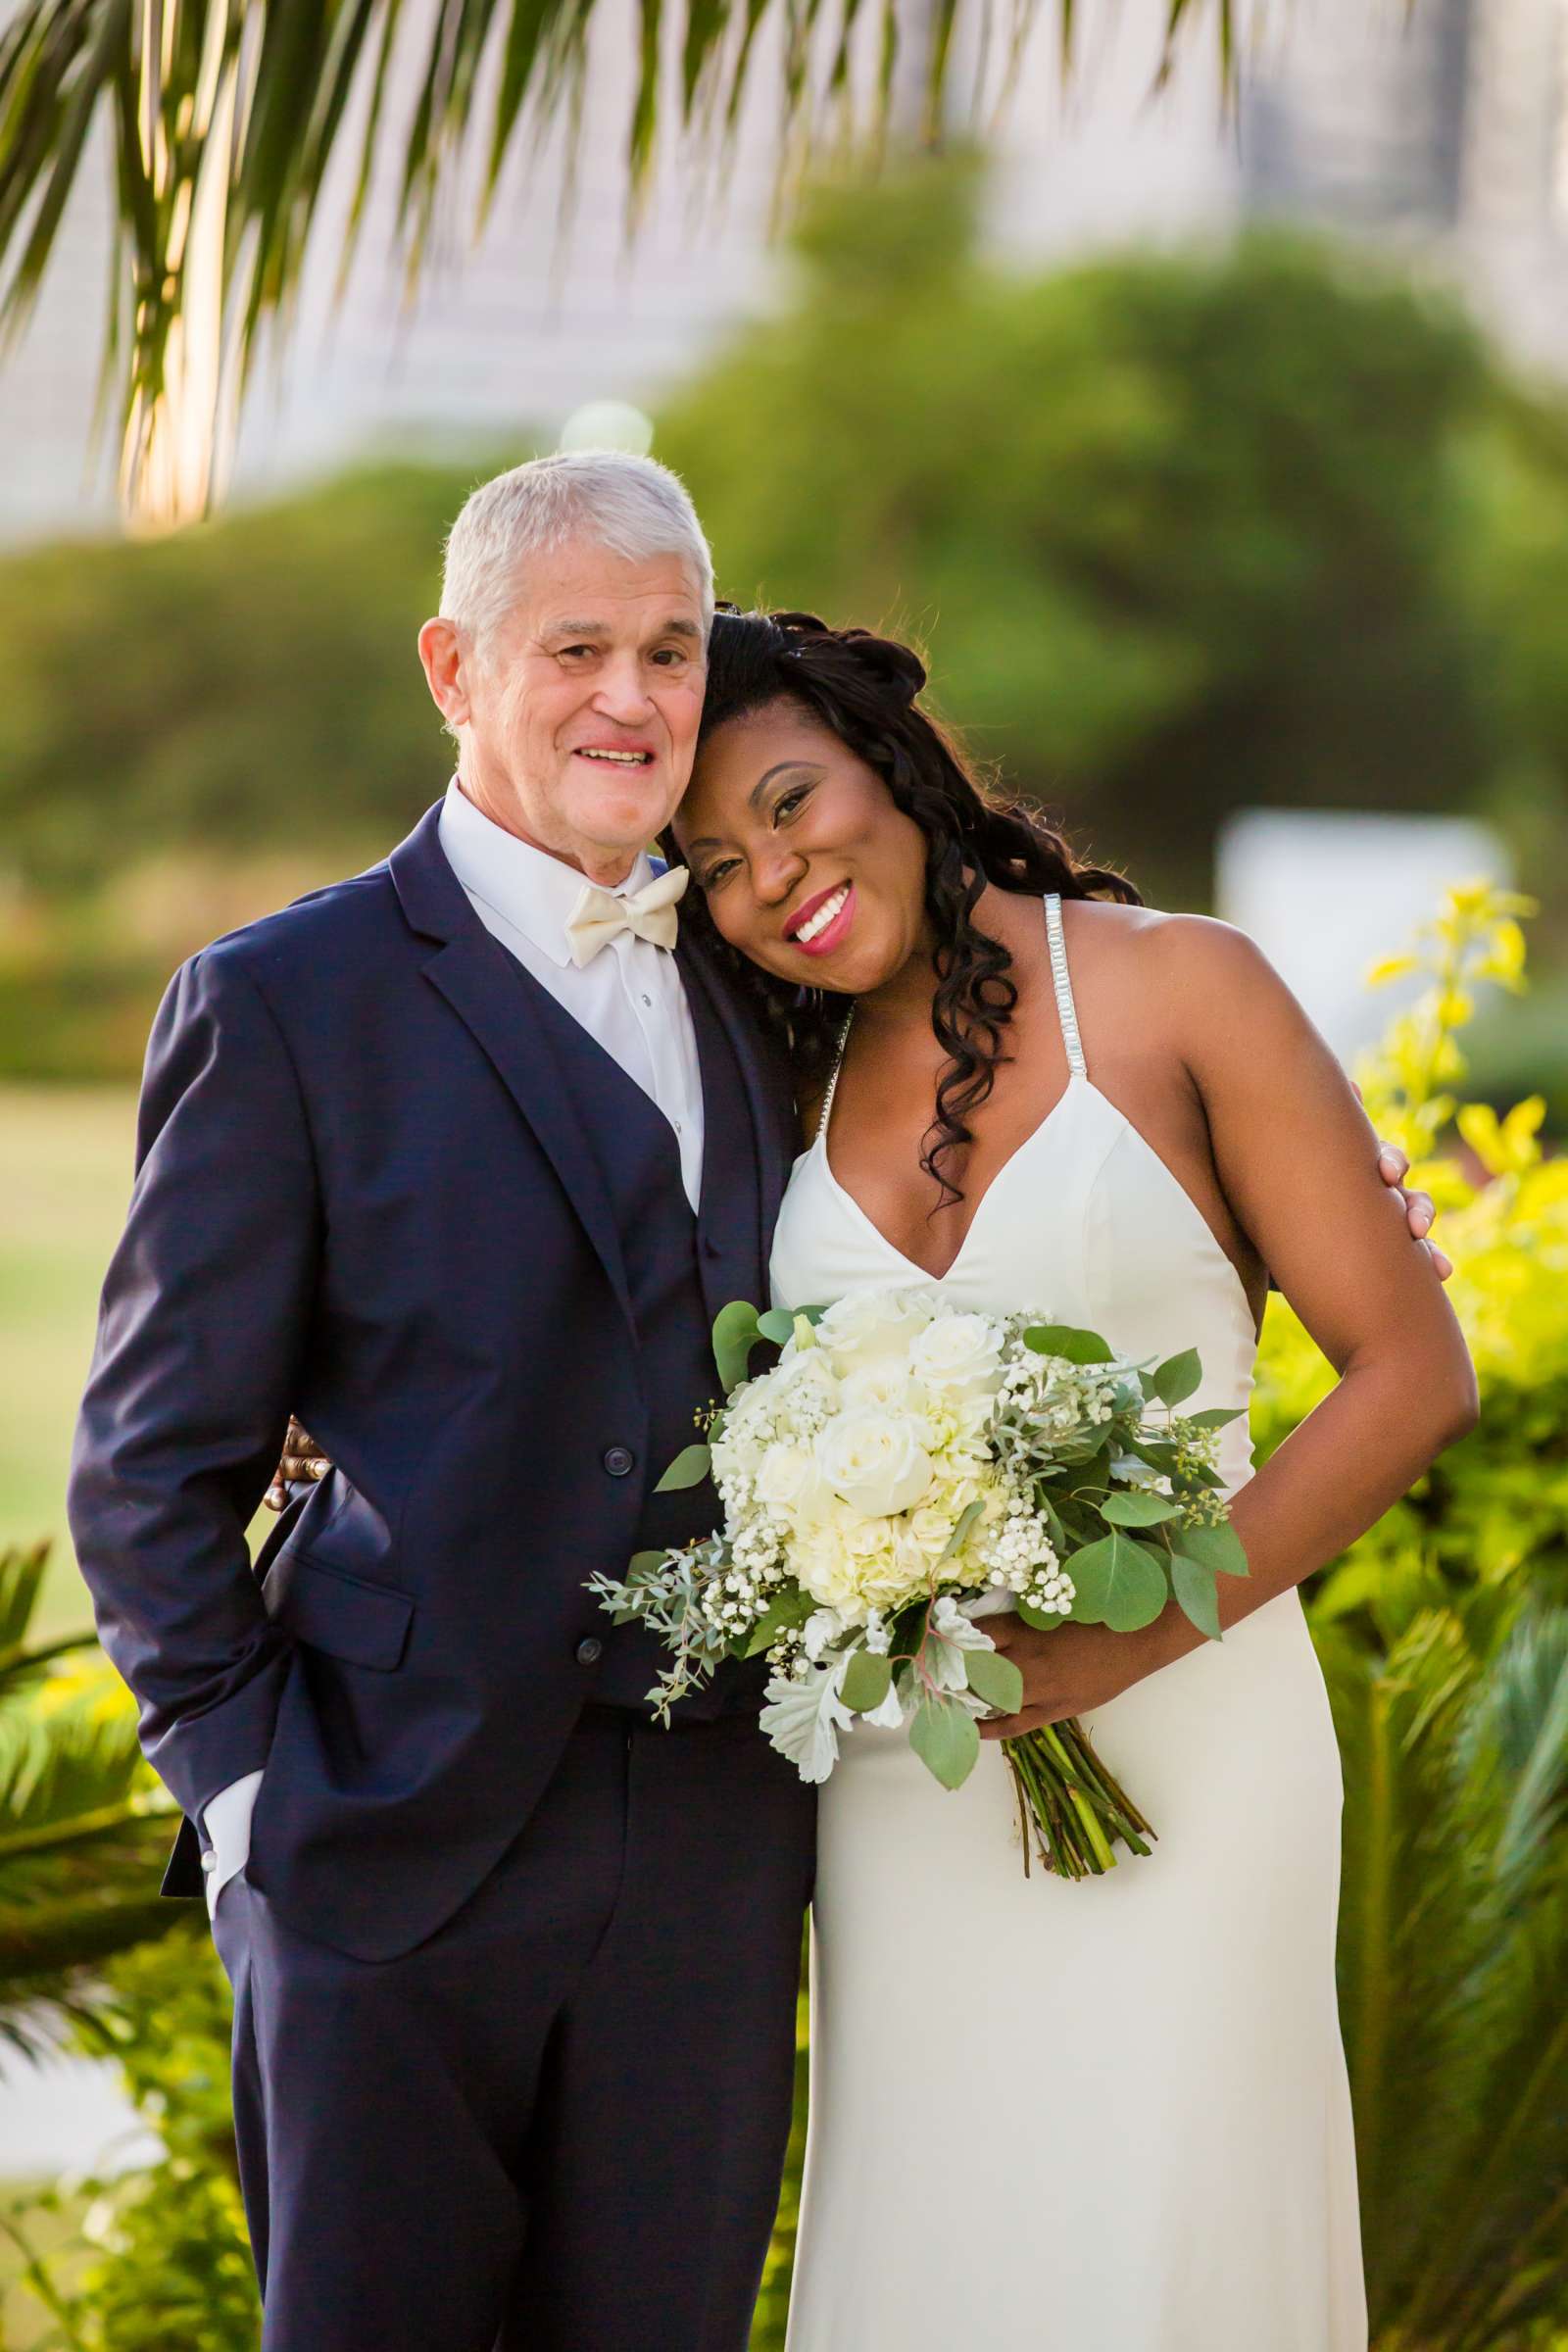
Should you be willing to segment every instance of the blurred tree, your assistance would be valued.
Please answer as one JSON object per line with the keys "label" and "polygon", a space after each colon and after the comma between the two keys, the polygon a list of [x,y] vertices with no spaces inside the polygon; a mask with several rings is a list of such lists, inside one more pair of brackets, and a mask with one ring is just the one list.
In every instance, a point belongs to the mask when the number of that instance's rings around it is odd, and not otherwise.
{"label": "blurred tree", "polygon": [[441,544],[456,509],[484,469],[368,468],[280,504],[237,513],[219,526],[150,543],[58,544],[0,564],[6,689],[0,713],[0,824],[25,886],[81,888],[165,850],[200,850],[220,856],[319,844],[325,875],[346,844],[381,843],[435,797],[444,776],[440,725],[419,673],[414,633],[437,602]]}
{"label": "blurred tree", "polygon": [[756,328],[663,418],[659,451],[693,482],[729,593],[912,628],[932,644],[938,697],[983,757],[996,757],[1160,896],[1202,899],[1216,822],[1237,804],[1429,809],[1484,802],[1506,771],[1558,800],[1568,767],[1568,711],[1548,644],[1568,582],[1568,435],[1558,413],[1516,392],[1458,312],[1351,256],[1272,237],[1214,252],[1119,257],[1033,279],[983,268],[968,249],[977,176],[926,173],[913,182],[821,201],[799,235],[806,279],[786,316]]}

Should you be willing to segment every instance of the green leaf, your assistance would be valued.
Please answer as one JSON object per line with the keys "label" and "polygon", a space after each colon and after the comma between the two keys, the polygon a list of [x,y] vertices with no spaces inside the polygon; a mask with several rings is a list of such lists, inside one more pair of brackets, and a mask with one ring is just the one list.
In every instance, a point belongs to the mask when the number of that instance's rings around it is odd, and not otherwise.
{"label": "green leaf", "polygon": [[1215,1430],[1229,1425],[1237,1420],[1246,1418],[1246,1408],[1206,1408],[1200,1412],[1184,1417],[1192,1427],[1202,1430]]}
{"label": "green leaf", "polygon": [[710,1447],[705,1443],[697,1443],[685,1447],[658,1481],[654,1493],[665,1493],[689,1489],[698,1485],[709,1475],[710,1466]]}
{"label": "green leaf", "polygon": [[939,1567],[957,1553],[974,1524],[981,1515],[984,1507],[983,1500],[977,1499],[965,1506],[956,1523],[944,1550],[937,1563]]}
{"label": "green leaf", "polygon": [[1112,1526],[1133,1527],[1154,1526],[1179,1516],[1178,1506],[1165,1497],[1144,1492],[1112,1493],[1102,1507],[1102,1517]]}
{"label": "green leaf", "polygon": [[769,1309],[759,1317],[757,1327],[760,1337],[782,1348],[794,1335],[795,1319],[793,1314],[783,1309]]}
{"label": "green leaf", "polygon": [[1090,1365],[1114,1361],[1114,1352],[1100,1335],[1084,1329],[1062,1325],[1045,1325],[1028,1328],[1024,1334],[1025,1345],[1032,1350],[1041,1354],[1059,1356],[1076,1365]]}
{"label": "green leaf", "polygon": [[1103,1623],[1116,1632],[1134,1632],[1154,1621],[1166,1604],[1170,1592],[1162,1568],[1152,1553],[1118,1531],[1075,1553],[1063,1564],[1075,1587],[1074,1617],[1081,1622]]}
{"label": "green leaf", "polygon": [[1201,1378],[1201,1363],[1197,1350],[1190,1348],[1167,1359],[1155,1369],[1151,1384],[1155,1395],[1169,1407],[1173,1407],[1197,1391]]}
{"label": "green leaf", "polygon": [[624,1582],[635,1583],[658,1573],[662,1567],[669,1555],[666,1551],[658,1549],[645,1549],[637,1552],[630,1558]]}
{"label": "green leaf", "polygon": [[776,1596],[741,1646],[740,1654],[747,1658],[755,1657],[767,1649],[780,1633],[788,1628],[803,1626],[814,1609],[813,1600],[797,1588],[791,1587]]}
{"label": "green leaf", "polygon": [[1064,1621],[1057,1613],[1040,1610],[1026,1600],[1020,1598],[1015,1603],[1015,1612],[1021,1622],[1038,1631],[1053,1631]]}
{"label": "green leaf", "polygon": [[1235,1576],[1247,1576],[1250,1571],[1244,1547],[1230,1524],[1185,1527],[1175,1541],[1183,1554],[1216,1571]]}
{"label": "green leaf", "polygon": [[712,1329],[712,1345],[719,1380],[726,1396],[748,1378],[751,1351],[759,1339],[760,1319],[755,1306],[748,1301],[738,1300],[727,1303],[715,1318]]}
{"label": "green leaf", "polygon": [[1216,1573],[1210,1566],[1176,1552],[1171,1557],[1171,1581],[1176,1599],[1192,1623],[1213,1641],[1221,1639],[1216,1592]]}
{"label": "green leaf", "polygon": [[886,1698],[891,1683],[892,1666],[889,1655],[877,1655],[862,1649],[852,1655],[840,1691],[844,1705],[854,1713],[872,1712]]}
{"label": "green leaf", "polygon": [[909,1742],[915,1753],[944,1788],[956,1790],[968,1777],[979,1757],[980,1738],[974,1719],[956,1699],[922,1697],[909,1728]]}
{"label": "green leaf", "polygon": [[1020,1671],[1011,1659],[995,1650],[972,1650],[964,1653],[969,1690],[1004,1716],[1016,1714],[1023,1703],[1023,1679]]}

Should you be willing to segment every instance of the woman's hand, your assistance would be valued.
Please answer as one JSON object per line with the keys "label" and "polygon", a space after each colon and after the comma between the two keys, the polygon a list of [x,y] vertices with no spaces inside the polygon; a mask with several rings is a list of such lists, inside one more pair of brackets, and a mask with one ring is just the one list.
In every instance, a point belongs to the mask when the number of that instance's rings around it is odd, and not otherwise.
{"label": "woman's hand", "polygon": [[282,1456],[265,1497],[267,1507],[279,1513],[288,1505],[290,1485],[319,1481],[332,1465],[296,1418],[291,1415],[285,1438]]}
{"label": "woman's hand", "polygon": [[1163,1616],[1137,1634],[1116,1633],[1104,1626],[1064,1622],[1049,1632],[1037,1631],[1010,1614],[989,1617],[983,1622],[1000,1651],[1021,1670],[1025,1702],[1016,1715],[982,1722],[978,1727],[983,1740],[1012,1739],[1050,1724],[1095,1711],[1202,1639],[1195,1633],[1191,1642],[1184,1642],[1172,1607]]}

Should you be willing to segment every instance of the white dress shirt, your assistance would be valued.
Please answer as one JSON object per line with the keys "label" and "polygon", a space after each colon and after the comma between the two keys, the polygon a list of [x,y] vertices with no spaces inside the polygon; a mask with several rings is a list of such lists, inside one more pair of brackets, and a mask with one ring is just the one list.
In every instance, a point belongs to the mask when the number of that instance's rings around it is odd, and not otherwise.
{"label": "white dress shirt", "polygon": [[[509,833],[479,810],[452,780],[439,818],[440,847],[483,924],[643,1091],[669,1121],[677,1144],[684,1190],[694,1210],[698,1204],[704,1138],[704,1113],[695,1030],[674,955],[627,931],[612,939],[585,967],[575,965],[564,928],[585,883],[581,872]],[[205,1806],[201,1825],[208,1842],[203,1858],[210,1914],[222,1888],[248,1860],[251,1817],[262,1774],[254,1771],[220,1791]],[[640,890],[652,877],[651,861],[641,854],[612,896]],[[518,1018],[527,1018],[527,1004],[519,1000]]]}

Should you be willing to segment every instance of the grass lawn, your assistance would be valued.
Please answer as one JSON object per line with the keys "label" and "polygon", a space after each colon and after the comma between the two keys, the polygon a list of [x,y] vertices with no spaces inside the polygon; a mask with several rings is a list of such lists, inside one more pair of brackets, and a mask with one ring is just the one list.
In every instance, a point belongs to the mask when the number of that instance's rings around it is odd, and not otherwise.
{"label": "grass lawn", "polygon": [[73,1423],[91,1349],[99,1286],[121,1226],[131,1182],[135,1096],[128,1088],[75,1089],[0,1085],[0,1545],[50,1536],[56,1548],[39,1630],[62,1631],[91,1618],[69,1549],[64,1508],[65,1482]]}

